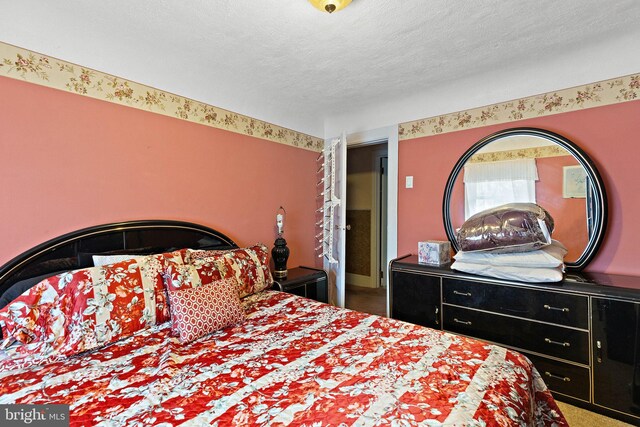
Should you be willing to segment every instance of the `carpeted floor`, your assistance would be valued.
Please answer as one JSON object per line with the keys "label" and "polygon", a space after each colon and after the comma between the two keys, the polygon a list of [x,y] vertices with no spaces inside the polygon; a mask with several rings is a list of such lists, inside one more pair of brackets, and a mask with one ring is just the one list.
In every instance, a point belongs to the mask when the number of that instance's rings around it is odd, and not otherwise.
{"label": "carpeted floor", "polygon": [[[345,304],[347,308],[358,311],[377,315],[386,316],[386,288],[370,288],[347,285],[346,287]],[[614,419],[567,404],[563,402],[557,402],[571,427],[626,427],[631,425]]]}
{"label": "carpeted floor", "polygon": [[576,407],[560,401],[556,401],[567,421],[570,427],[632,427],[632,425],[592,412]]}
{"label": "carpeted floor", "polygon": [[374,314],[386,317],[386,288],[372,288],[347,285],[346,287],[345,302],[345,307],[353,310],[371,314]]}

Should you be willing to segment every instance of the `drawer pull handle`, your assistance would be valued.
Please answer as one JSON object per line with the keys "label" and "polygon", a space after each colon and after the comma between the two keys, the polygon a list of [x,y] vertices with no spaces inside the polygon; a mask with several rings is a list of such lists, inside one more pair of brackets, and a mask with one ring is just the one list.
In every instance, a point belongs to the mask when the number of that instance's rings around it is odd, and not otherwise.
{"label": "drawer pull handle", "polygon": [[545,371],[545,375],[551,378],[557,379],[561,380],[565,382],[569,382],[572,380],[568,377],[565,377],[557,375],[555,375],[547,371]]}
{"label": "drawer pull handle", "polygon": [[455,290],[452,292],[456,295],[471,297],[471,293],[469,292],[460,292],[456,290]]}
{"label": "drawer pull handle", "polygon": [[551,306],[547,304],[546,303],[543,307],[548,310],[553,310],[562,312],[567,313],[571,310],[570,309],[566,307],[560,308]]}
{"label": "drawer pull handle", "polygon": [[568,342],[560,342],[552,340],[548,338],[545,338],[545,342],[549,343],[550,344],[558,345],[564,347],[570,347],[570,343]]}
{"label": "drawer pull handle", "polygon": [[470,321],[463,321],[456,318],[453,318],[454,322],[461,324],[468,325],[472,325],[472,322]]}

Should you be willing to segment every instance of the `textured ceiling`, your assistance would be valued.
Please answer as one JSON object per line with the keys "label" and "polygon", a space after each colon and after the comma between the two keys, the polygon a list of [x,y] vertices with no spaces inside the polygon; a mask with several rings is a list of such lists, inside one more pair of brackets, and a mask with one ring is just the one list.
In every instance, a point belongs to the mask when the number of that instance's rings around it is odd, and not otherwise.
{"label": "textured ceiling", "polygon": [[483,0],[474,2],[457,0],[355,0],[343,11],[330,15],[319,12],[304,0],[135,0],[66,0],[62,1],[0,0],[0,41],[29,49],[317,136],[323,136],[324,119],[338,111],[351,111],[389,99],[409,97],[417,90],[426,91],[437,86],[483,75],[490,70],[538,59],[537,66],[544,67],[545,60],[594,43],[637,35],[640,43],[640,0]]}

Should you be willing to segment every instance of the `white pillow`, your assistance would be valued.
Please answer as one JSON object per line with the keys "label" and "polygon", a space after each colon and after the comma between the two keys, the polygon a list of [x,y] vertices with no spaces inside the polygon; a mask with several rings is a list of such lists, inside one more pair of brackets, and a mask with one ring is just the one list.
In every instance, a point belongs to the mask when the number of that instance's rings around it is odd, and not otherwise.
{"label": "white pillow", "polygon": [[496,254],[491,252],[481,251],[466,252],[462,251],[458,252],[454,257],[455,260],[464,262],[480,264],[486,264],[494,266],[531,267],[555,268],[563,266],[563,258],[567,254],[567,250],[560,242],[553,240],[551,244],[541,249],[528,252],[500,253]]}
{"label": "white pillow", "polygon": [[144,255],[132,255],[93,255],[92,257],[95,268],[96,267],[117,263],[123,261],[129,260],[131,259],[146,256]]}
{"label": "white pillow", "polygon": [[563,267],[549,268],[513,267],[507,266],[494,266],[486,264],[479,264],[457,261],[455,261],[450,268],[468,273],[498,278],[508,280],[515,280],[525,282],[560,282],[563,278]]}

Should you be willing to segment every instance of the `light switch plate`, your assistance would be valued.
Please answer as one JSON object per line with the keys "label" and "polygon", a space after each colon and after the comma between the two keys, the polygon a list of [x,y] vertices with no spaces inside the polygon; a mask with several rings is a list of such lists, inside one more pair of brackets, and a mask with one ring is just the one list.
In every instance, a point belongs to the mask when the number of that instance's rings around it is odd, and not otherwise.
{"label": "light switch plate", "polygon": [[405,188],[413,188],[413,176],[406,176],[406,179]]}

